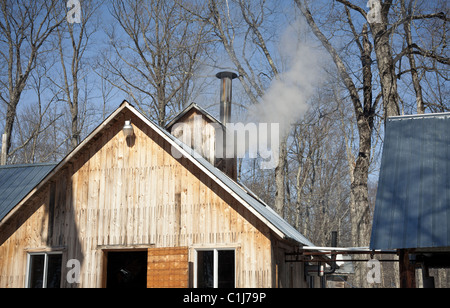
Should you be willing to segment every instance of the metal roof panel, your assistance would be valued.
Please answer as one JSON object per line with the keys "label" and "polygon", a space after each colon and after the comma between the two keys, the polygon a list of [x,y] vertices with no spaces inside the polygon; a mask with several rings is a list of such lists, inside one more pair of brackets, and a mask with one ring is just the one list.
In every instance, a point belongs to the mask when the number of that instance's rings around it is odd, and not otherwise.
{"label": "metal roof panel", "polygon": [[39,184],[42,180],[55,166],[55,164],[37,164],[33,165],[22,165],[0,166],[0,221],[33,189]]}
{"label": "metal roof panel", "polygon": [[432,248],[450,246],[450,114],[439,114],[422,116],[396,117],[388,120],[381,166],[370,248],[376,249]]}

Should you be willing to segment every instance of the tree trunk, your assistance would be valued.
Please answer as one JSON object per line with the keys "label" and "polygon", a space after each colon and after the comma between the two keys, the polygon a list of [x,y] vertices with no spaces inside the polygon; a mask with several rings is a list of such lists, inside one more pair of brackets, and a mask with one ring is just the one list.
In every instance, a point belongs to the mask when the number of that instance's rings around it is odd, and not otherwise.
{"label": "tree trunk", "polygon": [[71,118],[71,136],[70,140],[71,146],[71,150],[75,149],[78,145],[80,141],[80,137],[78,125],[78,106],[76,103],[74,106],[70,108],[72,117]]}
{"label": "tree trunk", "polygon": [[388,31],[388,15],[393,1],[385,1],[381,9],[380,18],[381,19],[370,25],[371,27],[372,34],[379,72],[383,98],[385,119],[392,116],[397,116],[400,114],[397,81],[395,70],[394,60],[392,54],[392,50],[390,42],[390,32]]}
{"label": "tree trunk", "polygon": [[[71,150],[75,149],[78,145],[80,141],[79,113],[79,95],[78,78],[79,68],[78,64],[80,60],[79,56],[78,58],[79,53],[75,48],[74,51],[74,55],[72,67],[72,79],[73,83],[72,88],[73,93],[72,100],[70,100],[70,88],[66,82],[66,89],[70,107],[72,117],[71,120]],[[72,43],[76,43],[73,39],[73,35],[72,34]],[[64,63],[61,64],[64,65]]]}
{"label": "tree trunk", "polygon": [[278,165],[275,170],[275,182],[276,186],[275,201],[275,211],[282,217],[284,217],[284,211],[286,195],[286,184],[285,180],[286,176],[286,171],[287,149],[287,137],[283,137],[282,142],[281,140],[280,147],[279,160]]}
{"label": "tree trunk", "polygon": [[[413,53],[406,53],[409,60],[410,67],[412,80],[416,96],[417,114],[425,114],[425,109],[422,88],[420,84],[420,80],[419,75],[417,69],[415,57]],[[405,37],[407,46],[412,46],[413,44],[411,29],[412,14],[410,19],[404,22],[403,27],[404,25]],[[405,0],[401,0],[402,13],[402,17],[405,18],[408,16],[407,10],[406,9]],[[413,10],[410,6],[409,11]],[[412,5],[412,0],[409,4]]]}
{"label": "tree trunk", "polygon": [[7,134],[3,134],[2,137],[2,147],[1,152],[0,165],[6,165],[7,157]]}
{"label": "tree trunk", "polygon": [[351,184],[351,205],[350,203],[352,222],[352,241],[354,246],[361,247],[368,246],[369,242],[370,230],[371,225],[369,212],[368,189],[368,178],[370,162],[371,140],[371,133],[370,129],[360,127],[359,131],[360,137],[360,143],[359,141],[360,151],[358,157],[355,163],[353,174],[353,180]]}
{"label": "tree trunk", "polygon": [[17,107],[19,103],[21,94],[25,86],[25,80],[22,78],[15,87],[11,82],[10,87],[10,101],[8,104],[5,123],[4,133],[2,137],[2,143],[1,156],[0,154],[1,160],[0,165],[6,165],[12,144],[12,133],[16,117]]}
{"label": "tree trunk", "polygon": [[19,101],[18,99],[13,98],[8,106],[7,111],[5,126],[4,133],[2,137],[2,138],[1,160],[0,165],[6,165],[7,163],[8,154],[10,150],[11,146],[12,132],[15,119],[17,106]]}
{"label": "tree trunk", "polygon": [[368,30],[366,24],[363,28],[363,37],[360,51],[363,71],[364,108],[362,112],[356,112],[357,118],[357,124],[359,135],[359,153],[355,163],[353,175],[353,180],[351,184],[351,190],[352,234],[352,238],[354,246],[369,246],[370,228],[371,224],[369,212],[368,187],[368,180],[371,156],[372,136],[374,126],[375,106],[373,103],[372,84],[373,77],[371,68],[372,60],[371,61],[372,48],[368,36]]}

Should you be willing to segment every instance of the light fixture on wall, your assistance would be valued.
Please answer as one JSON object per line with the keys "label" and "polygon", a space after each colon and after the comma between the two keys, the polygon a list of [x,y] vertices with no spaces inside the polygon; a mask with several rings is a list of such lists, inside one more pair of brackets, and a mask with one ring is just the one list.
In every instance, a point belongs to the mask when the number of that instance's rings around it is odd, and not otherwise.
{"label": "light fixture on wall", "polygon": [[126,138],[133,136],[134,132],[133,127],[131,123],[131,120],[127,121],[125,121],[125,124],[123,128],[123,132]]}

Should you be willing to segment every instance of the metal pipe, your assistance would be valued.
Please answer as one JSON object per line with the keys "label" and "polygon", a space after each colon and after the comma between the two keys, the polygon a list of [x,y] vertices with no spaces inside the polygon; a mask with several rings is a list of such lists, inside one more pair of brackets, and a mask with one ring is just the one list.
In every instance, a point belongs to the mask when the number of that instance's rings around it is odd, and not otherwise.
{"label": "metal pipe", "polygon": [[220,72],[215,76],[220,80],[221,84],[220,91],[220,120],[224,126],[230,121],[231,115],[232,93],[232,80],[237,78],[239,76],[232,72]]}
{"label": "metal pipe", "polygon": [[397,250],[372,250],[371,251],[369,247],[352,247],[348,248],[334,247],[322,247],[308,246],[304,246],[299,249],[303,250],[320,251],[325,252],[329,251],[330,252],[345,252],[362,253],[360,254],[365,253],[371,254],[369,253],[382,254],[397,254]]}

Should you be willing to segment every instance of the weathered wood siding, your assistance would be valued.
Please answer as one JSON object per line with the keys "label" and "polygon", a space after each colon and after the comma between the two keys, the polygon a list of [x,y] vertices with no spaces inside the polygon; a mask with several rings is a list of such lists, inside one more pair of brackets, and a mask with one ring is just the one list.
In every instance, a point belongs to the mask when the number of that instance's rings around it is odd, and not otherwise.
{"label": "weathered wood siding", "polygon": [[216,136],[216,132],[213,125],[220,126],[218,123],[213,123],[198,111],[196,109],[192,109],[181,118],[170,129],[171,134],[192,148],[212,164],[215,165],[215,154],[216,150],[215,148],[216,144],[215,140]]}
{"label": "weathered wood siding", "polygon": [[[212,164],[225,173],[231,178],[235,180],[237,179],[237,161],[236,157],[223,159],[226,155],[227,149],[223,147],[223,142],[226,138],[223,128],[219,123],[214,123],[199,111],[193,108],[177,121],[177,123],[169,128],[172,135],[173,135],[192,148]],[[216,138],[220,140],[216,142]]]}
{"label": "weathered wood siding", "polygon": [[[271,245],[277,240],[268,227],[253,215],[189,161],[184,158],[177,160],[172,157],[170,145],[154,131],[129,112],[120,115],[74,158],[45,186],[16,213],[0,231],[0,287],[24,287],[26,276],[26,260],[28,252],[59,250],[63,252],[63,287],[103,287],[105,278],[104,249],[189,247],[191,262],[194,248],[236,247],[236,287],[276,287],[277,263],[284,262]],[[78,259],[81,263],[81,280],[79,284],[68,284],[65,278],[68,270],[64,266],[69,259]],[[134,126],[135,137],[126,141],[121,130],[125,119],[131,119]],[[296,286],[301,286],[301,278],[297,278]]]}
{"label": "weathered wood siding", "polygon": [[178,248],[154,248],[148,250],[148,255],[147,288],[189,288],[189,252],[187,247],[180,247]]}

